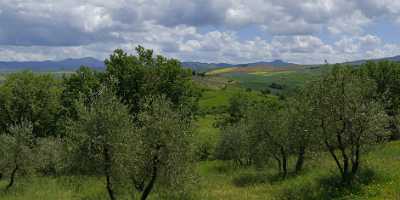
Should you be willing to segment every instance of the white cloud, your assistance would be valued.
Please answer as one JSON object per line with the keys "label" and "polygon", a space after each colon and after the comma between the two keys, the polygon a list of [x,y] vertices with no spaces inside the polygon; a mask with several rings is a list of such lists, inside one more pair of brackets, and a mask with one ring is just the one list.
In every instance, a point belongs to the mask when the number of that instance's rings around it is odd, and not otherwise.
{"label": "white cloud", "polygon": [[[301,63],[317,63],[329,58],[332,62],[385,55],[393,55],[398,52],[398,44],[385,43],[384,39],[372,34],[368,28],[378,19],[385,19],[388,23],[400,21],[400,0],[306,0],[302,1],[288,0],[123,0],[106,1],[100,0],[0,0],[0,33],[0,60],[33,60],[90,56],[103,58],[115,48],[123,48],[132,53],[136,45],[141,44],[158,52],[185,60],[198,60],[208,62],[248,62],[260,60],[270,60],[278,58]],[[256,31],[264,31],[250,37],[242,37],[248,33],[240,32],[246,28]]]}
{"label": "white cloud", "polygon": [[363,32],[363,28],[367,25],[371,23],[371,19],[367,18],[361,11],[357,10],[350,15],[346,16],[339,16],[335,19],[333,19],[331,23],[327,26],[328,31],[334,34],[348,34],[355,35],[360,34]]}

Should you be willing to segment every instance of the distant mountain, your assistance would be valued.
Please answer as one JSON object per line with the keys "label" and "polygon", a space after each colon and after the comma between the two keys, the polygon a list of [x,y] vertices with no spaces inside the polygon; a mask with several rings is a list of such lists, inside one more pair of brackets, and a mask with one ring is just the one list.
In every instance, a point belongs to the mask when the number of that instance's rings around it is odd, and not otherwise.
{"label": "distant mountain", "polygon": [[[56,61],[47,60],[45,61],[25,61],[21,62],[17,61],[0,61],[0,71],[15,71],[22,70],[26,69],[34,71],[74,71],[83,65],[97,69],[102,70],[105,68],[104,62],[94,58],[90,57],[86,57],[82,58],[72,59],[72,58]],[[280,60],[273,60],[275,61],[268,62],[262,61],[258,62],[238,64],[220,63],[187,62],[181,62],[184,67],[192,69],[199,72],[205,72],[210,70],[219,68],[236,67],[269,67],[267,68],[276,67],[291,67],[302,66],[296,64],[287,62]],[[368,61],[373,61],[388,60],[398,62],[400,62],[400,55],[398,56],[375,59],[368,59],[346,62],[345,64],[355,65],[359,65]]]}
{"label": "distant mountain", "polygon": [[184,62],[181,64],[185,67],[190,68],[197,71],[207,71],[211,69],[219,68],[232,67],[264,67],[262,66],[269,67],[290,67],[297,66],[297,64],[296,64],[285,62],[281,60],[273,60],[275,61],[267,62],[263,61],[259,62],[249,63],[238,64],[220,63],[212,63],[192,62]]}
{"label": "distant mountain", "polygon": [[397,56],[389,57],[374,59],[369,59],[361,60],[346,62],[343,64],[355,65],[359,65],[364,63],[368,61],[378,61],[387,60],[396,62],[400,62],[400,55]]}
{"label": "distant mountain", "polygon": [[285,62],[281,60],[273,60],[275,61],[267,62],[264,61],[251,63],[241,64],[236,65],[234,66],[243,67],[254,67],[258,66],[275,67],[289,67],[298,65],[296,64]]}
{"label": "distant mountain", "polygon": [[[83,58],[72,59],[72,58],[56,61],[47,60],[45,61],[25,61],[21,62],[17,61],[11,61],[5,62],[0,61],[0,71],[11,71],[26,70],[24,69],[35,71],[74,71],[83,65],[86,66],[101,70],[105,68],[104,62],[91,57],[87,57]],[[190,68],[194,70],[199,72],[203,72],[218,68],[233,67],[281,67],[294,66],[297,64],[288,63],[281,60],[277,60],[270,62],[259,62],[239,64],[219,63],[213,63],[191,62],[182,62],[182,65],[187,68]]]}
{"label": "distant mountain", "polygon": [[51,60],[43,61],[30,61],[16,62],[12,61],[8,62],[0,62],[0,71],[11,71],[26,70],[24,69],[35,71],[73,71],[77,69],[82,65],[90,67],[97,69],[104,69],[105,67],[104,62],[90,57],[83,58],[73,59],[68,59],[57,61],[49,61]]}
{"label": "distant mountain", "polygon": [[194,62],[182,62],[182,66],[188,68],[189,68],[195,71],[202,72],[207,71],[211,69],[217,68],[220,67],[215,64],[211,63]]}

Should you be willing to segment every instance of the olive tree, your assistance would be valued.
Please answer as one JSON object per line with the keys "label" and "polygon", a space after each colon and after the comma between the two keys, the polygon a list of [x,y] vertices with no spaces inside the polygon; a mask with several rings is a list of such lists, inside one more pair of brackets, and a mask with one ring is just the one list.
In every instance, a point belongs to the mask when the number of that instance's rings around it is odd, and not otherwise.
{"label": "olive tree", "polygon": [[373,99],[376,88],[374,82],[362,75],[356,73],[349,67],[337,65],[333,67],[332,71],[324,76],[318,81],[313,83],[309,88],[313,93],[314,116],[318,124],[318,130],[320,137],[336,164],[342,177],[343,183],[350,183],[356,174],[361,164],[361,159],[365,148],[387,136],[387,132],[385,129],[387,125],[387,116],[384,111],[382,106]]}
{"label": "olive tree", "polygon": [[127,161],[129,168],[128,173],[136,192],[140,194],[140,199],[145,200],[158,185],[160,189],[168,188],[172,190],[168,193],[173,193],[180,189],[185,188],[192,159],[191,156],[191,142],[192,138],[191,123],[191,119],[186,117],[178,110],[172,109],[172,104],[164,97],[147,97],[142,112],[138,115],[137,134],[135,138],[137,145],[130,145],[131,150],[129,151],[131,155]]}
{"label": "olive tree", "polygon": [[392,132],[391,139],[400,139],[400,128],[399,124],[396,119],[399,117],[400,112],[400,98],[399,94],[400,90],[400,64],[396,62],[388,61],[371,62],[373,61],[364,64],[360,66],[358,72],[363,73],[373,80],[376,84],[377,94],[375,97],[376,100],[382,102],[385,111],[389,117],[389,128]]}
{"label": "olive tree", "polygon": [[132,121],[127,107],[120,103],[120,100],[116,97],[110,89],[103,87],[88,106],[81,106],[78,120],[71,122],[69,129],[68,140],[73,158],[74,168],[84,173],[97,173],[105,176],[106,187],[110,200],[116,200],[115,183],[118,180],[119,174],[122,170],[121,154],[125,157],[125,151],[128,139],[132,133]]}
{"label": "olive tree", "polygon": [[280,103],[274,103],[272,104],[261,104],[254,108],[250,110],[249,118],[248,122],[250,126],[250,130],[252,137],[252,142],[251,147],[256,148],[261,145],[265,152],[266,150],[266,155],[268,155],[277,161],[279,171],[284,179],[288,173],[288,160],[290,153],[290,145],[289,141],[287,113]]}
{"label": "olive tree", "polygon": [[6,187],[6,191],[14,185],[16,176],[19,174],[31,174],[35,169],[35,164],[37,164],[35,159],[36,155],[34,147],[33,128],[32,123],[25,121],[21,121],[21,123],[9,126],[9,130],[8,133],[0,135],[0,172],[5,174],[5,175],[9,176],[9,182]]}
{"label": "olive tree", "polygon": [[47,137],[43,138],[35,139],[35,152],[37,156],[35,158],[37,163],[41,163],[37,167],[37,172],[42,175],[48,176],[49,175],[58,175],[62,174],[66,172],[68,168],[68,164],[67,160],[69,156],[67,147],[65,143],[65,138],[61,137]]}
{"label": "olive tree", "polygon": [[231,160],[236,164],[240,166],[247,166],[254,163],[252,157],[253,155],[251,150],[254,147],[250,147],[248,129],[245,123],[242,121],[234,124],[228,125],[223,127],[221,131],[221,135],[216,148],[215,153],[215,158],[222,160]]}
{"label": "olive tree", "polygon": [[295,173],[299,173],[303,168],[307,152],[314,150],[319,147],[317,139],[317,135],[315,130],[316,122],[315,118],[313,116],[313,105],[311,99],[311,95],[309,91],[301,89],[293,97],[289,98],[285,104],[285,107],[287,114],[288,132],[290,151],[296,156]]}

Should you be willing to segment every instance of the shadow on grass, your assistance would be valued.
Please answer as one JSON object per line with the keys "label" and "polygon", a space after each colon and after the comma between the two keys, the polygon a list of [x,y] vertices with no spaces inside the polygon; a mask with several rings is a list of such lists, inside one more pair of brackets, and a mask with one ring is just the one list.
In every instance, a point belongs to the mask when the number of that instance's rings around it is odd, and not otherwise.
{"label": "shadow on grass", "polygon": [[234,186],[240,187],[244,187],[267,183],[273,184],[274,183],[279,183],[283,181],[289,180],[296,177],[298,175],[294,174],[289,174],[284,178],[281,174],[277,173],[264,173],[250,172],[246,172],[248,173],[243,173],[233,178],[232,182]]}
{"label": "shadow on grass", "polygon": [[266,183],[268,180],[268,176],[267,174],[253,173],[243,173],[233,178],[232,183],[237,187],[244,187],[251,186],[253,185]]}
{"label": "shadow on grass", "polygon": [[300,180],[290,184],[287,184],[281,191],[278,197],[279,199],[292,200],[322,200],[339,199],[346,196],[353,195],[362,195],[362,187],[370,184],[374,181],[379,180],[379,176],[371,169],[365,169],[359,172],[359,173],[352,183],[353,184],[343,184],[340,176],[336,175],[320,178],[320,179],[304,181],[300,179]]}
{"label": "shadow on grass", "polygon": [[232,162],[225,161],[227,162],[214,162],[210,165],[207,167],[208,171],[213,172],[211,173],[222,174],[230,174],[234,173],[238,170],[247,168],[236,165]]}

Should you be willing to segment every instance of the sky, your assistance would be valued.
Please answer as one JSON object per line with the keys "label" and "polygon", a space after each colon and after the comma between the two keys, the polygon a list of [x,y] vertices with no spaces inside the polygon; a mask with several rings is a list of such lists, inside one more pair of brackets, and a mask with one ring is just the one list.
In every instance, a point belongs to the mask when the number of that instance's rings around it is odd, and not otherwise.
{"label": "sky", "polygon": [[139,45],[153,49],[156,53],[186,61],[242,63],[280,59],[290,62],[302,64],[322,63],[326,60],[332,63],[363,59],[368,59],[400,55],[400,0],[0,0],[0,60],[7,61],[59,60],[69,58],[94,57],[102,60],[110,55],[114,49],[121,48],[131,54],[135,54],[135,47]]}

